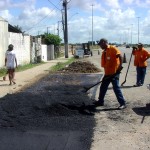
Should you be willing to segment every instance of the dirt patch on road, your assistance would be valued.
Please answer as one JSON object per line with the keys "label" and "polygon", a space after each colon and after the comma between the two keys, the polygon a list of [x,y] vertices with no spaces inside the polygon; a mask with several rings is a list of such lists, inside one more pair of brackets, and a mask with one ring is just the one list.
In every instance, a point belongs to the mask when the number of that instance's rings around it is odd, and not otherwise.
{"label": "dirt patch on road", "polygon": [[65,68],[64,68],[61,70],[59,71],[62,71],[66,73],[94,73],[101,72],[103,71],[95,66],[95,65],[88,61],[77,61],[75,62],[74,62],[69,65]]}

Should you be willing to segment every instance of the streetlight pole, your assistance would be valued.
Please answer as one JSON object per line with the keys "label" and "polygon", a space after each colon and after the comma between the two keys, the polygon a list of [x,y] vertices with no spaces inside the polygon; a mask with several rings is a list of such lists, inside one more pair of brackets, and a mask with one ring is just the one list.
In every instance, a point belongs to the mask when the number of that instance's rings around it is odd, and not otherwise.
{"label": "streetlight pole", "polygon": [[133,24],[131,24],[131,46],[132,44],[132,32]]}
{"label": "streetlight pole", "polygon": [[139,18],[141,17],[137,17],[138,19],[138,44],[139,42]]}
{"label": "streetlight pole", "polygon": [[92,50],[93,48],[93,7],[94,5],[92,3],[91,7],[92,5]]}
{"label": "streetlight pole", "polygon": [[47,34],[49,34],[49,28],[50,28],[52,27],[47,27]]}
{"label": "streetlight pole", "polygon": [[50,27],[47,27],[47,35],[48,33],[48,28]]}
{"label": "streetlight pole", "polygon": [[131,28],[127,28],[127,44],[129,44],[129,29]]}

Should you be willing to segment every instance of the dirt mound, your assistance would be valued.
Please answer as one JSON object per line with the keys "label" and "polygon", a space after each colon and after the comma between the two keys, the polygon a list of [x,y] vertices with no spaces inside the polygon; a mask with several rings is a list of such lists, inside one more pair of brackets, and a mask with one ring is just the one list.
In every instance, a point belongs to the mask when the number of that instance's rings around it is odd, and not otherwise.
{"label": "dirt mound", "polygon": [[81,61],[78,61],[74,62],[69,65],[65,68],[64,67],[61,71],[69,73],[94,73],[101,72],[101,70],[95,66],[95,65],[91,63],[86,61],[87,62]]}

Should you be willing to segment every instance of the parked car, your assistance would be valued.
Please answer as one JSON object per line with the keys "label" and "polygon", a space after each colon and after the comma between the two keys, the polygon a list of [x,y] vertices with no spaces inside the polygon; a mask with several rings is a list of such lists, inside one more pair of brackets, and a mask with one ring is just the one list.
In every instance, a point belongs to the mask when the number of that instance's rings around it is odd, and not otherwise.
{"label": "parked car", "polygon": [[126,48],[130,48],[130,46],[128,45],[126,45]]}

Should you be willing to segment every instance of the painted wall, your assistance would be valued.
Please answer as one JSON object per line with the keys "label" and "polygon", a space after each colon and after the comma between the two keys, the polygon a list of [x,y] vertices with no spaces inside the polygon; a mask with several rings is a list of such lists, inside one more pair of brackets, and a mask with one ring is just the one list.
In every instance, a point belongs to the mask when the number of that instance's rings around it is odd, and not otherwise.
{"label": "painted wall", "polygon": [[4,62],[5,58],[5,53],[8,47],[8,22],[2,18],[0,16],[0,68],[3,68],[4,67],[5,61]]}
{"label": "painted wall", "polygon": [[53,60],[54,58],[54,45],[48,45],[47,48],[47,60]]}
{"label": "painted wall", "polygon": [[28,35],[22,35],[22,33],[15,33],[9,32],[9,44],[13,44],[14,45],[14,49],[16,54],[18,65],[22,65],[30,63],[30,36]]}
{"label": "painted wall", "polygon": [[41,47],[41,54],[42,52],[41,57],[42,61],[46,62],[47,60],[47,45],[42,44]]}

